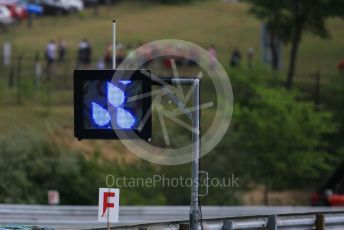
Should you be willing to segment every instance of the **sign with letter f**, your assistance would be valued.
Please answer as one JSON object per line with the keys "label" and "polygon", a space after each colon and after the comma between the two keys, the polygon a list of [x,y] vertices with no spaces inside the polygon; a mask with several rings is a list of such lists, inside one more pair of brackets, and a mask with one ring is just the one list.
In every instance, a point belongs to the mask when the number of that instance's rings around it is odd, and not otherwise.
{"label": "sign with letter f", "polygon": [[99,201],[98,216],[98,220],[99,222],[108,223],[118,223],[119,211],[119,193],[120,193],[119,189],[107,188],[100,188],[99,191]]}

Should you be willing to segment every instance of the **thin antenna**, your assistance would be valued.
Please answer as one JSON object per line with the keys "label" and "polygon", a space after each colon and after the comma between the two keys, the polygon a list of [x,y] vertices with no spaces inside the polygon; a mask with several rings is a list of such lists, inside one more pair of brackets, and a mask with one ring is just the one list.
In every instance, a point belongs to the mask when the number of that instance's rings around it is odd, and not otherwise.
{"label": "thin antenna", "polygon": [[116,22],[117,21],[113,20],[113,49],[112,47],[113,51],[113,69],[116,69]]}

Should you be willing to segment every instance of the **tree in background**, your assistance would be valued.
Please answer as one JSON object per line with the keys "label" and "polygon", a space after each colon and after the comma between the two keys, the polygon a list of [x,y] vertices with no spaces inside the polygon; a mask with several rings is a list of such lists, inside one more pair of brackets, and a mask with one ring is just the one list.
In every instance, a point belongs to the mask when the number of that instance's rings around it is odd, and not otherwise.
{"label": "tree in background", "polygon": [[268,191],[271,189],[302,188],[318,186],[322,182],[324,175],[328,174],[334,169],[336,160],[340,160],[339,155],[328,152],[329,144],[325,136],[335,133],[335,125],[332,120],[330,112],[316,112],[312,103],[303,101],[297,100],[298,95],[294,92],[290,93],[282,89],[268,89],[264,87],[257,87],[255,91],[256,95],[250,106],[237,105],[234,111],[233,124],[234,133],[232,137],[235,142],[231,148],[244,159],[246,167],[251,174],[250,178],[254,184],[263,184],[265,188],[265,204],[268,205]]}
{"label": "tree in background", "polygon": [[[280,38],[286,43],[291,43],[289,65],[287,76],[286,86],[289,90],[292,86],[295,73],[297,57],[300,42],[302,41],[302,37],[305,32],[309,32],[322,38],[326,38],[330,37],[330,33],[326,27],[326,19],[339,16],[344,18],[344,2],[341,0],[316,0],[312,1],[306,0],[246,0],[253,5],[249,11],[259,19],[265,22],[272,36]],[[272,43],[272,57],[274,57],[274,51],[276,49]]]}

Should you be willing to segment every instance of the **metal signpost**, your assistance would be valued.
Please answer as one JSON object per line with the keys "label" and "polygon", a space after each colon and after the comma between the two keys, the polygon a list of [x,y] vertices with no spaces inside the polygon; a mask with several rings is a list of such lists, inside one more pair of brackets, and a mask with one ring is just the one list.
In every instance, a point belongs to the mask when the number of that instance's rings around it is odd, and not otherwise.
{"label": "metal signpost", "polygon": [[[190,229],[194,230],[198,229],[200,221],[199,196],[199,182],[200,166],[199,162],[200,154],[200,149],[201,145],[200,140],[200,131],[201,133],[200,124],[200,79],[196,78],[159,78],[153,75],[151,75],[152,80],[154,85],[159,85],[165,88],[166,84],[177,85],[185,85],[193,87],[192,98],[192,111],[187,110],[185,106],[182,101],[175,97],[173,93],[169,93],[167,94],[171,99],[187,116],[191,118],[193,131],[192,132],[192,169],[191,173],[192,181],[191,195],[190,216]],[[168,88],[165,89],[168,90]]]}
{"label": "metal signpost", "polygon": [[[200,140],[200,131],[201,133],[200,124],[200,79],[196,78],[159,78],[152,75],[151,76],[153,84],[159,85],[164,88],[167,84],[176,85],[187,85],[193,87],[192,98],[192,112],[188,111],[182,101],[175,97],[173,93],[171,92],[167,94],[171,99],[186,115],[191,116],[193,130],[192,135],[192,168],[191,172],[192,182],[191,194],[190,217],[190,229],[194,230],[198,229],[200,221],[199,196],[199,180],[200,166],[199,162],[201,145]],[[116,69],[116,29],[117,27],[115,19],[113,22],[113,69]]]}
{"label": "metal signpost", "polygon": [[[199,229],[200,225],[199,182],[200,166],[199,162],[201,145],[200,140],[200,79],[196,77],[191,78],[160,78],[153,75],[148,70],[136,70],[116,69],[116,21],[113,21],[113,70],[76,70],[74,73],[74,97],[75,135],[79,140],[84,139],[140,139],[150,142],[151,136],[151,86],[156,85],[162,88],[165,93],[178,108],[187,116],[192,120],[192,167],[191,174],[192,180],[190,214],[190,229],[194,230]],[[179,98],[169,89],[168,85],[182,86],[191,86],[192,108],[188,109],[185,103]],[[135,104],[127,100],[130,97],[136,97],[147,94],[150,96],[138,99]],[[117,73],[120,74],[120,79],[112,79]],[[146,123],[140,129],[138,123]],[[148,112],[148,119],[145,121],[145,117]],[[111,118],[114,113],[114,122]]]}

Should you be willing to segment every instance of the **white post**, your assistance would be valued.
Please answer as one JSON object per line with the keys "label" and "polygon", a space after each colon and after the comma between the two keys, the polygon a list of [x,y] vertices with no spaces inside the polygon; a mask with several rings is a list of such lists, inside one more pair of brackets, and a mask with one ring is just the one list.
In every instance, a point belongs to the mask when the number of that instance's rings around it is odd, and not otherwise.
{"label": "white post", "polygon": [[116,69],[116,22],[117,21],[113,20],[113,49],[112,47],[113,51],[113,69]]}
{"label": "white post", "polygon": [[3,45],[2,55],[3,57],[3,63],[5,66],[9,66],[11,63],[12,47],[10,42],[5,42]]}

